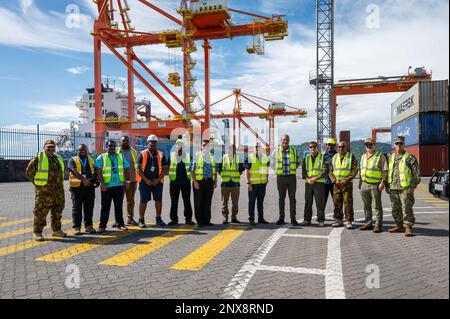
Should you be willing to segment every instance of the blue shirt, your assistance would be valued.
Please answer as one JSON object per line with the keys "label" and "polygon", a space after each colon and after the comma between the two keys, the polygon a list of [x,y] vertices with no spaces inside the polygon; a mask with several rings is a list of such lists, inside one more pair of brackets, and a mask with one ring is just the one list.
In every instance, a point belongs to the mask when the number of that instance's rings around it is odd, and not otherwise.
{"label": "blue shirt", "polygon": [[[114,170],[112,170],[110,183],[106,184],[107,188],[122,186],[124,185],[121,181],[120,183],[118,168],[115,173]],[[118,166],[118,158],[117,154],[112,155],[108,154],[111,160],[112,164],[112,168],[117,168]],[[102,169],[103,167],[103,158],[101,154],[100,156],[98,156],[95,163],[95,167],[98,168]],[[123,163],[124,169],[129,168],[130,166],[127,160],[123,156]]]}
{"label": "blue shirt", "polygon": [[[330,165],[333,157],[336,153],[336,151],[332,151],[334,152],[325,152],[324,155],[324,159],[328,166]],[[326,174],[325,179],[325,184],[332,184],[331,180],[330,179],[328,174]]]}
{"label": "blue shirt", "polygon": [[[205,178],[209,178],[209,179],[213,178],[212,164],[209,158],[204,158],[203,165],[203,177]],[[189,172],[191,172],[195,171],[196,163],[197,165],[196,160],[198,158],[195,158],[195,161],[191,161],[189,169]]]}

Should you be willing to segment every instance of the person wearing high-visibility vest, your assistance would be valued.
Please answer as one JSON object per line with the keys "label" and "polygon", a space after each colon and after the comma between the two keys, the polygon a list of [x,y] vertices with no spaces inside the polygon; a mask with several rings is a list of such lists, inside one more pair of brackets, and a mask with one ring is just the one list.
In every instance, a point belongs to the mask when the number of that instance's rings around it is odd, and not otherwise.
{"label": "person wearing high-visibility vest", "polygon": [[69,178],[69,184],[72,202],[72,217],[74,233],[76,235],[81,235],[81,226],[83,218],[83,210],[84,212],[84,224],[86,232],[92,234],[97,233],[93,226],[93,215],[95,199],[95,191],[94,182],[95,176],[94,159],[88,156],[88,149],[86,145],[80,144],[77,148],[77,156],[72,157],[68,162]]}
{"label": "person wearing high-visibility vest", "polygon": [[189,170],[192,178],[194,198],[194,207],[196,220],[199,227],[210,226],[214,225],[211,221],[211,207],[214,190],[217,186],[217,173],[215,160],[213,154],[211,154],[210,141],[208,140],[203,140],[202,146],[202,150],[196,153],[193,161],[191,161]]}
{"label": "person wearing high-visibility vest", "polygon": [[307,226],[311,224],[312,217],[313,213],[312,209],[313,203],[315,200],[317,211],[317,220],[319,224],[319,227],[324,227],[325,217],[325,177],[328,171],[328,164],[325,160],[323,153],[319,152],[318,147],[318,143],[312,140],[309,144],[309,149],[310,153],[304,159],[302,165],[302,177],[305,181],[305,196],[304,219],[302,223],[303,226]]}
{"label": "person wearing high-visibility vest", "polygon": [[100,222],[98,230],[99,233],[105,233],[109,218],[111,206],[111,203],[114,202],[115,221],[114,227],[127,232],[128,229],[125,225],[123,214],[124,184],[129,180],[129,164],[122,154],[117,154],[116,149],[116,141],[110,140],[106,144],[107,148],[107,152],[98,156],[95,163],[96,173],[101,185],[101,211]]}
{"label": "person wearing high-visibility vest", "polygon": [[255,205],[257,206],[258,214],[258,224],[269,224],[264,218],[264,201],[268,180],[268,168],[270,164],[269,157],[264,154],[260,143],[258,142],[255,146],[255,152],[248,155],[245,168],[248,169],[246,173],[248,189],[248,200],[249,202],[248,207],[249,219],[250,225],[255,226]]}
{"label": "person wearing high-visibility vest", "polygon": [[398,136],[394,139],[395,151],[389,156],[388,165],[388,177],[386,190],[389,194],[392,205],[392,215],[397,225],[389,230],[390,233],[397,233],[404,232],[407,237],[413,236],[412,228],[415,222],[413,207],[415,201],[414,196],[414,192],[421,180],[420,175],[420,170],[417,158],[413,155],[405,151],[404,146],[404,136]]}
{"label": "person wearing high-visibility vest", "polygon": [[222,157],[222,161],[216,166],[221,177],[221,192],[222,208],[223,224],[229,224],[229,215],[228,202],[231,195],[232,206],[231,223],[235,223],[239,224],[240,222],[237,218],[239,208],[240,182],[240,177],[244,169],[243,161],[240,160],[236,153],[236,149],[235,145],[231,145],[226,153]]}
{"label": "person wearing high-visibility vest", "polygon": [[176,150],[170,154],[169,169],[170,191],[171,204],[170,213],[170,218],[171,220],[168,224],[168,226],[174,226],[178,224],[178,204],[181,191],[183,201],[184,209],[185,224],[190,225],[196,225],[192,220],[193,214],[190,198],[191,194],[191,176],[189,173],[189,168],[191,160],[190,150],[184,147],[184,143],[182,139],[178,139],[176,142]]}
{"label": "person wearing high-visibility vest", "polygon": [[274,150],[271,161],[277,176],[277,185],[279,196],[279,219],[276,223],[277,225],[281,225],[285,224],[285,203],[286,193],[288,194],[290,203],[290,212],[291,224],[295,226],[299,225],[296,219],[296,200],[297,178],[296,176],[297,170],[300,165],[300,160],[296,148],[289,145],[290,141],[289,135],[283,134],[281,138],[281,145]]}
{"label": "person wearing high-visibility vest", "polygon": [[164,153],[158,150],[158,137],[152,134],[147,138],[148,148],[139,154],[137,160],[137,180],[139,183],[140,198],[139,213],[139,220],[138,225],[142,228],[146,228],[145,219],[145,212],[149,201],[154,200],[155,202],[156,218],[156,225],[162,227],[167,225],[161,218],[162,210],[162,202],[164,177],[168,174],[168,161]]}
{"label": "person wearing high-visibility vest", "polygon": [[131,226],[137,226],[138,224],[134,219],[135,197],[136,192],[137,188],[136,171],[136,162],[138,154],[136,150],[130,146],[130,140],[128,136],[123,136],[121,139],[121,146],[116,149],[117,153],[121,153],[130,165],[130,180],[126,183],[125,188],[125,193],[127,204],[127,224]]}
{"label": "person wearing high-visibility vest", "polygon": [[65,203],[64,188],[63,183],[65,170],[63,159],[59,155],[55,153],[56,143],[52,140],[47,140],[44,144],[44,151],[38,152],[37,156],[30,161],[26,169],[26,176],[35,185],[35,204],[33,212],[34,217],[33,226],[33,237],[35,241],[44,241],[45,239],[42,234],[43,230],[46,225],[46,217],[51,210],[51,224],[53,237],[66,237],[67,235],[61,228],[61,221]]}
{"label": "person wearing high-visibility vest", "polygon": [[[337,152],[336,149],[336,141],[334,138],[331,138],[327,139],[326,147],[326,151],[324,153],[324,158],[328,166],[328,168],[331,163],[332,159]],[[334,185],[327,174],[325,178],[325,199],[324,208],[326,208],[329,196],[333,197],[333,191]]]}
{"label": "person wearing high-visibility vest", "polygon": [[346,228],[349,229],[353,229],[354,214],[353,203],[353,179],[358,175],[358,164],[356,158],[352,153],[347,151],[347,143],[341,140],[338,144],[338,153],[333,158],[329,168],[329,176],[334,185],[333,195],[335,224],[333,222],[332,227],[343,227],[343,210],[345,210]]}
{"label": "person wearing high-visibility vest", "polygon": [[[382,192],[385,186],[388,170],[387,161],[383,153],[376,150],[375,142],[371,138],[367,138],[364,142],[366,151],[362,156],[360,163],[360,174],[359,187],[363,201],[365,217],[365,224],[358,229],[363,230],[373,230],[374,233],[382,233],[383,217],[383,210],[381,198]],[[375,209],[376,213],[375,220],[375,226],[373,226],[372,213],[372,202],[375,202]]]}

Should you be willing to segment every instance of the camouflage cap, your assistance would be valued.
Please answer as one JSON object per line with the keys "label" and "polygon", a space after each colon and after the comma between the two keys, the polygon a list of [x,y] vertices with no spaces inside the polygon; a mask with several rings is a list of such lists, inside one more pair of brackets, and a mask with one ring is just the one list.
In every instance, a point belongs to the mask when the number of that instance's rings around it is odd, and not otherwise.
{"label": "camouflage cap", "polygon": [[367,143],[371,144],[375,144],[374,140],[371,138],[367,138],[366,140],[365,138],[364,144],[368,144]]}
{"label": "camouflage cap", "polygon": [[53,140],[49,139],[50,140],[46,140],[44,143],[44,147],[48,145],[53,146],[57,147],[56,146],[56,144]]}
{"label": "camouflage cap", "polygon": [[397,136],[396,138],[395,136],[394,143],[394,144],[399,142],[404,144],[405,140],[406,139],[402,136]]}

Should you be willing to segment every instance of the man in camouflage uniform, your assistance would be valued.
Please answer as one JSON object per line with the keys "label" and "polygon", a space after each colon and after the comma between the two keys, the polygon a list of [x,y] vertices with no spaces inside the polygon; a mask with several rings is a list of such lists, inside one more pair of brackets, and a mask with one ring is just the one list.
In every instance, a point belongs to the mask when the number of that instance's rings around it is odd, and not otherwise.
{"label": "man in camouflage uniform", "polygon": [[33,212],[34,217],[33,230],[33,238],[37,241],[45,241],[42,232],[46,224],[46,218],[49,212],[51,213],[51,226],[53,231],[52,236],[57,237],[65,237],[68,235],[61,230],[61,224],[62,214],[65,204],[64,188],[63,184],[64,174],[64,164],[62,159],[59,155],[55,154],[56,143],[51,140],[47,140],[44,144],[44,152],[39,152],[37,156],[31,160],[26,169],[26,176],[35,186],[35,206]]}
{"label": "man in camouflage uniform", "polygon": [[358,164],[354,155],[347,151],[347,143],[341,140],[338,144],[338,153],[333,158],[329,167],[329,176],[331,181],[334,185],[333,193],[334,211],[334,217],[336,221],[331,227],[339,227],[343,226],[343,207],[345,211],[346,229],[353,229],[354,212],[353,207],[353,179],[358,175]]}
{"label": "man in camouflage uniform", "polygon": [[394,139],[395,147],[395,152],[389,156],[388,186],[386,190],[390,196],[392,204],[392,215],[397,225],[389,230],[390,233],[395,233],[404,232],[407,237],[413,236],[412,229],[415,222],[413,207],[415,201],[414,196],[414,192],[417,186],[421,182],[419,165],[415,156],[404,151],[404,136],[399,136]]}

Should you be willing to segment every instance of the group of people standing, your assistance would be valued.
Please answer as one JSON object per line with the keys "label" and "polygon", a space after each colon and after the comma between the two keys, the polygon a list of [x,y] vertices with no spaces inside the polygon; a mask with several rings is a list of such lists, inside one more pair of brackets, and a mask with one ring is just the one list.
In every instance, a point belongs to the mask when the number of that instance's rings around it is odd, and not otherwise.
{"label": "group of people standing", "polygon": [[[420,173],[416,158],[403,149],[404,138],[400,137],[395,138],[395,152],[387,158],[375,148],[375,143],[370,138],[365,141],[366,152],[362,157],[359,165],[354,155],[348,151],[345,141],[337,143],[334,139],[328,139],[326,152],[320,152],[315,141],[310,142],[308,155],[301,161],[296,148],[290,145],[290,137],[285,133],[281,138],[280,144],[269,157],[258,142],[255,146],[254,151],[244,158],[237,155],[235,146],[231,145],[223,154],[220,162],[216,163],[209,140],[203,140],[201,150],[192,155],[181,138],[176,141],[176,146],[169,155],[158,150],[158,139],[154,134],[147,137],[148,148],[140,152],[131,147],[129,138],[124,136],[119,147],[113,139],[106,143],[106,152],[94,159],[88,156],[88,147],[82,144],[77,147],[77,155],[70,159],[68,165],[74,235],[80,235],[83,221],[86,233],[102,233],[106,231],[112,203],[114,206],[115,222],[112,227],[125,231],[128,225],[146,228],[145,215],[148,201],[155,200],[156,226],[167,226],[161,216],[164,179],[168,174],[171,202],[169,226],[179,225],[178,206],[180,193],[184,204],[184,223],[194,226],[191,202],[191,188],[193,192],[195,219],[199,227],[211,226],[211,210],[213,194],[220,174],[223,224],[240,223],[238,219],[241,176],[245,173],[248,191],[248,218],[251,225],[268,224],[264,217],[264,203],[270,168],[275,172],[278,192],[279,216],[277,225],[285,224],[285,210],[286,194],[289,198],[290,223],[297,227],[296,208],[297,172],[300,165],[305,185],[305,201],[303,226],[311,225],[314,201],[316,205],[319,227],[325,227],[325,206],[331,193],[334,204],[334,227],[345,227],[352,230],[354,221],[353,200],[353,181],[360,172],[359,188],[363,199],[366,221],[360,230],[372,230],[376,233],[382,232],[383,212],[380,195],[384,189],[389,193],[392,204],[392,214],[397,225],[389,232],[405,232],[405,236],[411,236],[414,219],[412,207],[414,203],[414,190],[420,182]],[[27,168],[27,177],[34,183],[36,195],[34,212],[34,240],[43,241],[42,231],[46,224],[46,216],[51,212],[52,235],[58,237],[68,236],[61,228],[61,217],[65,204],[63,183],[65,170],[62,158],[55,153],[55,141],[49,140],[44,143],[44,150],[31,160]],[[96,185],[101,187],[101,211],[98,230],[93,227],[93,216]],[[137,222],[134,215],[135,203],[134,198],[138,188],[140,193],[139,216]],[[125,196],[127,203],[127,224],[123,216],[123,203]],[[375,202],[376,217],[373,223],[371,202]],[[231,197],[231,217],[228,206]],[[257,209],[257,221],[254,217]]]}

